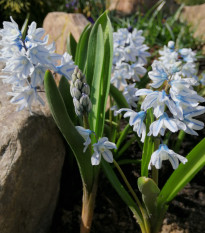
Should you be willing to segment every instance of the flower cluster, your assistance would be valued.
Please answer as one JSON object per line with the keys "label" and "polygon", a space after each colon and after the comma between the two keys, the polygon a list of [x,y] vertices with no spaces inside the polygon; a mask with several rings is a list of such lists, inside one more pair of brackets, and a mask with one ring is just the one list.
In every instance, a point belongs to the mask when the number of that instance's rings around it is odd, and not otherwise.
{"label": "flower cluster", "polygon": [[[97,143],[93,144],[93,150],[94,152],[91,158],[91,161],[92,165],[99,165],[101,160],[101,155],[107,162],[112,163],[113,161],[113,155],[111,151],[109,150],[113,149],[117,149],[116,145],[114,143],[110,142],[109,142],[107,137],[103,137],[99,139]],[[79,133],[84,139],[85,140],[84,145],[85,146],[83,152],[85,152],[88,146],[89,146],[91,142],[90,135],[95,132],[90,131],[92,130],[86,129],[80,126],[76,126],[76,128]]]}
{"label": "flower cluster", "polygon": [[111,81],[118,89],[123,88],[127,86],[127,80],[132,79],[135,81],[140,81],[139,77],[144,75],[146,72],[144,66],[147,62],[147,57],[150,56],[150,53],[146,51],[149,48],[143,43],[145,39],[142,35],[142,30],[136,30],[135,28],[131,34],[126,28],[122,28],[113,33],[114,42],[113,63],[113,72],[112,76]]}
{"label": "flower cluster", "polygon": [[87,113],[91,110],[92,106],[90,99],[89,100],[90,88],[86,81],[85,77],[79,69],[80,68],[76,67],[73,74],[72,75],[72,79],[70,88],[71,96],[73,97],[73,101],[75,109],[76,115],[79,116],[84,115],[82,114]]}
{"label": "flower cluster", "polygon": [[[0,60],[6,63],[6,67],[2,70],[4,74],[1,77],[5,83],[12,84],[12,91],[7,94],[12,96],[11,103],[14,103],[20,105],[17,109],[18,111],[28,107],[31,113],[31,106],[34,100],[38,100],[42,104],[44,104],[42,99],[38,94],[38,89],[43,83],[45,71],[48,69],[52,69],[53,71],[63,75],[67,78],[70,79],[71,74],[74,70],[75,66],[70,55],[66,53],[62,56],[55,53],[55,45],[54,43],[47,45],[48,39],[48,35],[44,36],[45,32],[43,28],[36,28],[36,23],[32,22],[28,29],[27,35],[23,39],[22,33],[19,29],[18,25],[11,16],[11,22],[3,21],[3,29],[0,30],[0,34],[2,37],[1,43],[2,47],[0,50]],[[61,60],[61,64],[58,66],[58,60]]]}
{"label": "flower cluster", "polygon": [[[141,139],[143,142],[146,134],[146,128],[143,120],[145,119],[147,110],[152,108],[155,117],[155,121],[151,123],[148,134],[146,135],[155,137],[164,136],[166,129],[170,130],[172,132],[176,132],[180,130],[192,135],[199,135],[195,130],[200,130],[204,127],[204,123],[193,118],[204,113],[205,111],[205,107],[199,105],[200,102],[205,102],[204,98],[198,95],[194,88],[198,83],[196,76],[195,53],[190,49],[185,48],[178,51],[175,50],[174,46],[174,42],[170,41],[167,47],[160,51],[161,57],[153,62],[152,67],[152,71],[148,72],[149,77],[153,82],[149,85],[156,90],[146,89],[141,89],[135,92],[135,97],[146,96],[141,105],[141,112],[136,112],[130,109],[121,109],[115,112],[117,114],[126,111],[123,117],[130,117],[129,123]],[[168,149],[167,146],[162,144],[159,149],[152,155],[149,167],[150,170],[153,164],[158,170],[161,166],[161,160],[169,159],[174,169],[178,167],[178,159],[184,163],[186,162],[186,159],[179,155]]]}

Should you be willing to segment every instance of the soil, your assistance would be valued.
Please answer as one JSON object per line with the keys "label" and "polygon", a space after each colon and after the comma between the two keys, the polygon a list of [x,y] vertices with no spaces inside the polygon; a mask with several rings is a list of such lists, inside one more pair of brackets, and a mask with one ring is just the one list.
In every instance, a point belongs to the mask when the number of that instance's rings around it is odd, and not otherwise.
{"label": "soil", "polygon": [[[170,204],[164,220],[161,233],[200,233],[205,232],[204,222],[205,216],[205,187],[204,183],[205,177],[205,169],[203,169],[193,179],[177,196]],[[141,232],[129,208],[124,204],[110,184],[102,172],[100,178],[94,218],[91,233],[139,233]],[[82,194],[80,177],[78,171],[75,161],[72,161],[72,166],[70,166],[70,161],[67,156],[63,171],[61,189],[58,206],[54,218],[50,233],[78,233],[79,231],[81,208],[81,202]],[[128,177],[128,178],[137,193],[137,179],[139,176],[139,165],[128,164],[121,167]],[[186,135],[185,141],[182,145],[180,152],[182,155],[187,154],[190,150],[191,145],[196,145],[200,138]],[[169,163],[165,161],[163,168],[160,172],[159,176],[163,178],[158,186],[162,186],[171,173],[172,169]],[[133,158],[136,151],[140,150],[134,143],[128,152]],[[205,136],[205,130],[200,134]],[[137,157],[140,155],[138,152]]]}

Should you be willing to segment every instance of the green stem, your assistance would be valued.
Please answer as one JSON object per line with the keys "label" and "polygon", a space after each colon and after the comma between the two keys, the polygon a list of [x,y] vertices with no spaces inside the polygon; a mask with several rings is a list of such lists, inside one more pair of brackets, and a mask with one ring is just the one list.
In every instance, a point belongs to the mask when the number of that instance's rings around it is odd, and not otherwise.
{"label": "green stem", "polygon": [[116,151],[115,151],[116,153],[119,149],[122,142],[123,142],[127,135],[130,129],[130,125],[128,123],[121,133],[116,145],[117,147]]}
{"label": "green stem", "polygon": [[[158,187],[158,168],[157,170],[155,166],[152,166],[152,179],[154,180]],[[159,147],[160,143],[160,139],[158,138],[157,137],[154,141],[154,147],[156,151]]]}
{"label": "green stem", "polygon": [[118,164],[114,159],[113,162],[115,166],[120,174],[126,185],[132,195],[134,199],[138,205],[142,214],[143,218],[146,231],[144,232],[149,233],[150,233],[150,225],[148,219],[147,213],[145,211],[135,192],[131,186],[124,173]]}
{"label": "green stem", "polygon": [[178,153],[181,145],[183,141],[186,134],[185,133],[183,130],[180,130],[176,144],[174,150],[177,154]]}
{"label": "green stem", "polygon": [[96,176],[91,192],[88,192],[88,191],[85,185],[83,187],[83,196],[82,207],[81,222],[80,229],[80,233],[89,233],[91,229],[91,226],[93,217],[95,202],[96,197],[97,189],[98,178]]}

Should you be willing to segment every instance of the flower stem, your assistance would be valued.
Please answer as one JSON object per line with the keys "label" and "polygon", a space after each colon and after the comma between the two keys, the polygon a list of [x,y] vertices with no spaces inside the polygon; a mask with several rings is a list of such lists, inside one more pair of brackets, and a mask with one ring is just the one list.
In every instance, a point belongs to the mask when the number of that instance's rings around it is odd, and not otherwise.
{"label": "flower stem", "polygon": [[84,184],[83,191],[82,209],[81,220],[80,233],[89,233],[91,229],[91,227],[93,216],[95,203],[97,188],[98,179],[96,176],[95,181],[93,185],[91,193],[90,191],[89,193]]}
{"label": "flower stem", "polygon": [[126,185],[132,195],[134,199],[138,205],[142,214],[145,226],[146,232],[146,233],[150,233],[150,225],[149,223],[147,214],[141,203],[138,198],[135,192],[131,186],[124,173],[118,164],[114,159],[113,162],[115,166],[120,174]]}
{"label": "flower stem", "polygon": [[[155,168],[155,166],[152,166],[152,179],[154,180],[158,187],[158,169]],[[154,147],[156,151],[159,147],[160,143],[160,139],[158,138],[157,137],[154,141]]]}

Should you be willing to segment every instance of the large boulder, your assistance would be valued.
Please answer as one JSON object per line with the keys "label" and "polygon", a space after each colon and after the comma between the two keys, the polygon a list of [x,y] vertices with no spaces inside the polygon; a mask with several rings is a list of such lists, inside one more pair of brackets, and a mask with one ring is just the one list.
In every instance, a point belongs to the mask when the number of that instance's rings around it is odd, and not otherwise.
{"label": "large boulder", "polygon": [[16,106],[9,103],[9,97],[5,94],[11,90],[11,86],[3,84],[0,80],[0,233],[45,233],[50,226],[57,202],[59,192],[62,164],[63,166],[65,151],[62,138],[49,112],[48,107],[36,106],[34,109],[35,114],[31,116],[28,111],[24,110],[20,112],[15,112]]}
{"label": "large boulder", "polygon": [[200,4],[202,5],[188,6],[184,7],[182,17],[183,19],[193,26],[193,28],[195,31],[194,35],[197,37],[202,37],[205,41],[205,8],[205,4]]}
{"label": "large boulder", "polygon": [[81,14],[75,14],[60,12],[52,12],[48,14],[44,20],[43,24],[43,28],[44,28],[46,33],[49,34],[49,43],[55,41],[56,45],[56,51],[58,54],[62,54],[66,51],[66,47],[67,39],[70,33],[72,34],[76,41],[78,41],[83,30],[88,23],[89,23],[85,16]]}

